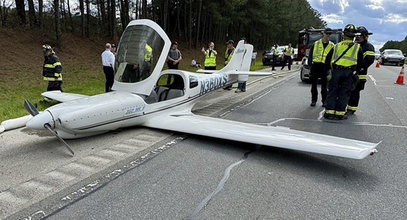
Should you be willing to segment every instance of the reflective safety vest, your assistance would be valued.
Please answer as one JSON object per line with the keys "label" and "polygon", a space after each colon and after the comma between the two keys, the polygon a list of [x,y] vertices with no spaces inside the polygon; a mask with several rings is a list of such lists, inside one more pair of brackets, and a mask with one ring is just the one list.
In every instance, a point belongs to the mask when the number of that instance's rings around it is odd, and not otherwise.
{"label": "reflective safety vest", "polygon": [[149,62],[151,62],[152,54],[153,49],[147,44],[146,44],[145,48],[146,52],[144,56],[144,61]]}
{"label": "reflective safety vest", "polygon": [[375,52],[373,51],[365,51],[363,54],[363,58],[365,58],[367,56],[375,56]]}
{"label": "reflective safety vest", "polygon": [[325,63],[325,60],[327,55],[335,45],[334,44],[333,42],[329,41],[327,46],[324,49],[324,46],[321,38],[320,40],[316,41],[313,48],[313,52],[312,57],[313,55],[313,59],[312,61],[316,63]]}
{"label": "reflective safety vest", "polygon": [[[350,40],[345,40],[335,45],[331,62],[332,65],[336,60],[335,66],[336,65],[347,67],[350,67],[356,65],[357,65],[357,60],[358,52],[360,48],[360,44],[354,43]],[[349,50],[337,61],[336,61],[339,56],[348,48],[350,44],[353,44]]]}
{"label": "reflective safety vest", "polygon": [[44,64],[43,67],[43,79],[47,81],[62,81],[62,67],[61,62],[60,62],[58,57],[53,54],[45,58]]}
{"label": "reflective safety vest", "polygon": [[[211,51],[207,50],[205,52],[205,57],[204,66],[207,67],[211,67],[216,66],[216,54],[215,56],[216,51],[214,51],[214,50],[210,52]],[[230,56],[231,58],[231,55]],[[229,60],[230,62],[230,59]]]}
{"label": "reflective safety vest", "polygon": [[285,52],[285,56],[289,56],[293,55],[294,51],[295,50],[291,47],[287,47],[289,48],[286,48]]}
{"label": "reflective safety vest", "polygon": [[225,65],[228,64],[232,57],[234,52],[234,47],[229,55],[228,50],[229,49],[226,49],[225,56]]}
{"label": "reflective safety vest", "polygon": [[278,52],[277,48],[274,48],[273,50],[273,54],[274,56],[278,56],[279,54],[279,50]]}

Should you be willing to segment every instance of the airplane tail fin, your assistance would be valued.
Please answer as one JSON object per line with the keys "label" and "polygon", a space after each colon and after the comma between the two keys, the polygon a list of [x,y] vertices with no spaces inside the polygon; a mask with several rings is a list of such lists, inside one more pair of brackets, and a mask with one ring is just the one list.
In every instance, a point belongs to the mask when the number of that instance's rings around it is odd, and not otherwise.
{"label": "airplane tail fin", "polygon": [[249,44],[244,44],[244,40],[240,40],[237,45],[235,49],[231,59],[227,65],[218,72],[240,71],[249,71],[250,69],[251,60],[252,56],[253,49],[253,45]]}

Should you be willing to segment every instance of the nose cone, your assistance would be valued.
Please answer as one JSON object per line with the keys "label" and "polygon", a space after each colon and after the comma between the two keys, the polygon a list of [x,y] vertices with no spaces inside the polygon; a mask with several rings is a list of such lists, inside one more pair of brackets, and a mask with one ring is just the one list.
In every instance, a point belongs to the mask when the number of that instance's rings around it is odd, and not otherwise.
{"label": "nose cone", "polygon": [[26,127],[28,127],[34,129],[45,129],[44,126],[44,125],[48,123],[49,124],[52,126],[53,126],[53,118],[49,112],[47,111],[45,111],[35,116],[27,122]]}

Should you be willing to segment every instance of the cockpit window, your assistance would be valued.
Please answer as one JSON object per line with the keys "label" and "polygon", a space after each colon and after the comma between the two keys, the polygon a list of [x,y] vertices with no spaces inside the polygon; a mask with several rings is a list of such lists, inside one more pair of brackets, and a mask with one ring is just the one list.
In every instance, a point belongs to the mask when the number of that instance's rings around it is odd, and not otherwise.
{"label": "cockpit window", "polygon": [[150,27],[143,25],[134,25],[126,28],[126,30],[121,38],[116,57],[115,74],[115,80],[126,83],[132,83],[141,81],[149,77],[153,71],[164,46],[164,41],[155,30]]}

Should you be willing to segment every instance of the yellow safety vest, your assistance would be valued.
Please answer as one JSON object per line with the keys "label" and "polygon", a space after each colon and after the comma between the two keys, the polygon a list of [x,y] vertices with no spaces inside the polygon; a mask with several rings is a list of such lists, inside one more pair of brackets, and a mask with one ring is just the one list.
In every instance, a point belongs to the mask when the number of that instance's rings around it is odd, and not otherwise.
{"label": "yellow safety vest", "polygon": [[230,54],[228,54],[228,49],[226,49],[225,56],[225,65],[228,64],[232,57],[234,52],[234,48]]}
{"label": "yellow safety vest", "polygon": [[364,58],[367,56],[375,56],[375,52],[373,51],[365,51],[363,55],[363,59]]}
{"label": "yellow safety vest", "polygon": [[334,46],[334,43],[330,41],[329,41],[327,46],[324,49],[323,43],[321,38],[320,40],[316,41],[314,45],[313,52],[313,59],[312,61],[316,63],[325,63],[325,60],[327,55]]}
{"label": "yellow safety vest", "polygon": [[[331,63],[332,64],[336,61],[335,65],[343,66],[346,67],[350,67],[356,65],[357,65],[357,58],[360,47],[360,44],[354,43],[350,40],[345,40],[335,45],[332,58]],[[351,48],[337,61],[336,60],[344,51],[348,48],[349,44],[353,44]]]}
{"label": "yellow safety vest", "polygon": [[147,43],[145,47],[146,52],[144,56],[144,60],[147,62],[150,62],[152,57],[152,52],[153,50]]}
{"label": "yellow safety vest", "polygon": [[287,48],[286,48],[285,52],[285,56],[290,56],[294,53],[294,49],[291,47]]}
{"label": "yellow safety vest", "polygon": [[273,55],[276,56],[280,55],[279,54],[279,52],[276,47],[273,51]]}
{"label": "yellow safety vest", "polygon": [[[209,67],[217,66],[216,65],[216,57],[215,52],[217,52],[213,50],[210,54],[210,52],[211,51],[207,50],[205,52],[205,57],[204,66]],[[230,56],[231,58],[231,55]]]}

